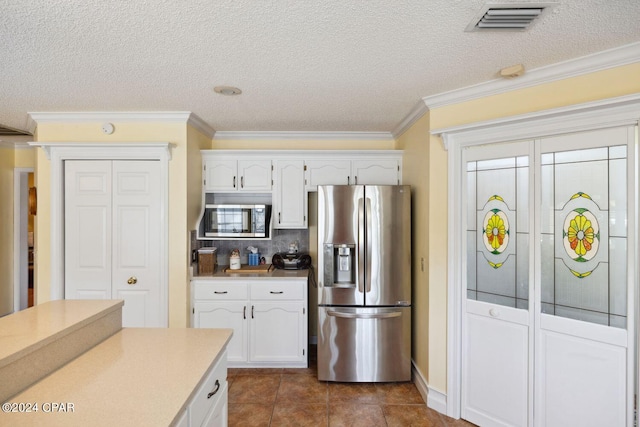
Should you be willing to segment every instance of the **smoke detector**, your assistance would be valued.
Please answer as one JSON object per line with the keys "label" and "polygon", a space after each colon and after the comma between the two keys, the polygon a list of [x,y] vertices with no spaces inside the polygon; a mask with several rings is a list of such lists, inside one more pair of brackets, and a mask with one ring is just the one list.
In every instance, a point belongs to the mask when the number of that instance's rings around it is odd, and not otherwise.
{"label": "smoke detector", "polygon": [[549,11],[556,3],[526,3],[485,4],[465,29],[466,32],[485,31],[525,31],[530,28],[533,22]]}

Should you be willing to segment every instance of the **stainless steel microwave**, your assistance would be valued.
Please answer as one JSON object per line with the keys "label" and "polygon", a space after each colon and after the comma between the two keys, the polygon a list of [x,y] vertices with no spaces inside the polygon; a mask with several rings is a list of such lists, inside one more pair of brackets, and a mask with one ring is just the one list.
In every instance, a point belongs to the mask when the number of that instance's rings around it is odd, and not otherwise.
{"label": "stainless steel microwave", "polygon": [[271,213],[271,206],[262,204],[250,205],[214,204],[206,204],[203,220],[203,231],[205,237],[237,237],[260,238],[269,237],[269,229]]}

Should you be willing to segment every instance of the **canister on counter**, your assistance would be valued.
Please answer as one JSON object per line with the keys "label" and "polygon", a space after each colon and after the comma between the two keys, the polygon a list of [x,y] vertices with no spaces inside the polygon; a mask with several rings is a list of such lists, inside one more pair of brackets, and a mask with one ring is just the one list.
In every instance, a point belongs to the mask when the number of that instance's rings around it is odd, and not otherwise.
{"label": "canister on counter", "polygon": [[198,249],[198,275],[212,275],[215,273],[217,266],[217,248],[209,247]]}
{"label": "canister on counter", "polygon": [[260,264],[260,254],[258,253],[249,253],[248,256],[248,264],[251,266],[256,266]]}

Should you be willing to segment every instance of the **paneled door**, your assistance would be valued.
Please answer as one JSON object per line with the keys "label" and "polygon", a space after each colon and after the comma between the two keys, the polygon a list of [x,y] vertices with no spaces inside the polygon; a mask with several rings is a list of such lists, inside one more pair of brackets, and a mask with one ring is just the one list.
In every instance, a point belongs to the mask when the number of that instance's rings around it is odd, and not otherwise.
{"label": "paneled door", "polygon": [[635,135],[634,127],[618,127],[542,138],[527,142],[494,144],[466,148],[463,152],[463,225],[466,232],[466,259],[463,264],[466,297],[462,302],[462,378],[461,417],[481,426],[633,426],[634,367],[633,309],[635,270],[635,215],[636,194],[633,155]]}
{"label": "paneled door", "polygon": [[125,303],[123,310],[123,326],[128,327],[162,327],[163,311],[167,307],[161,307],[160,272],[161,268],[160,239],[161,230],[160,187],[159,183],[160,166],[158,161],[66,160],[65,165],[64,197],[65,215],[65,299],[123,299]]}

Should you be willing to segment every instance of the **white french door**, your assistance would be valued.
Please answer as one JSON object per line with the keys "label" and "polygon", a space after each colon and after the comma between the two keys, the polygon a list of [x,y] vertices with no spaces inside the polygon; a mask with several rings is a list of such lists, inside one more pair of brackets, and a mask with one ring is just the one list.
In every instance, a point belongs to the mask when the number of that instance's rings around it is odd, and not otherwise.
{"label": "white french door", "polygon": [[464,148],[462,156],[463,226],[466,234],[462,277],[466,293],[462,302],[462,349],[461,417],[481,426],[631,426],[633,422],[634,366],[633,336],[635,261],[635,227],[634,126],[626,126],[512,143],[503,143]]}
{"label": "white french door", "polygon": [[123,310],[123,326],[128,327],[160,327],[164,325],[166,307],[161,303],[161,208],[160,161],[66,160],[65,164],[64,195],[65,299],[123,299],[125,303]]}

